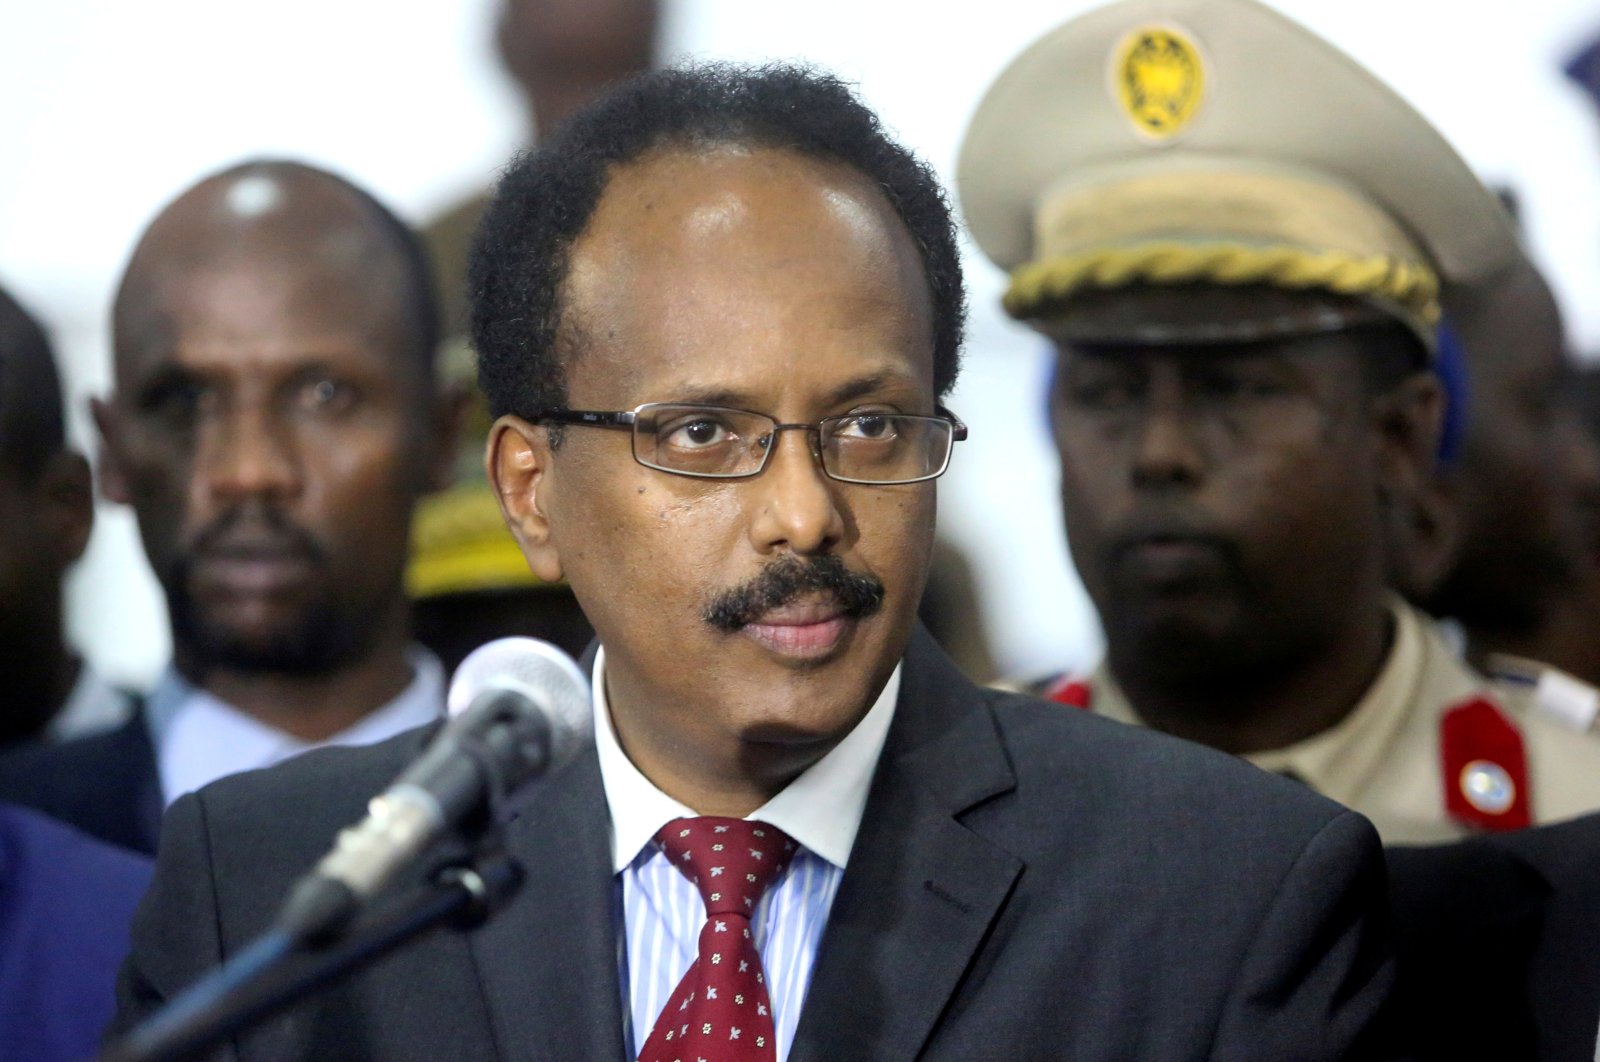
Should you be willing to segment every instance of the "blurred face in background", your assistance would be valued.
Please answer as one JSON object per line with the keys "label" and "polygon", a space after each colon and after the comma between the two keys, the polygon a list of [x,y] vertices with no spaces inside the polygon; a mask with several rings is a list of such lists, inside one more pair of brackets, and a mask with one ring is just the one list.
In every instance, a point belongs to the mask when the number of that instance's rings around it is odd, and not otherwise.
{"label": "blurred face in background", "polygon": [[[1393,442],[1381,428],[1363,374],[1363,332],[1341,331],[1281,338],[1148,344],[1061,341],[1051,417],[1062,466],[1062,502],[1071,553],[1104,624],[1112,666],[1178,682],[1271,672],[1316,651],[1353,623],[1372,623],[1382,591],[1381,502],[1393,470]],[[1145,288],[1103,294],[1098,312],[1129,323],[1190,316],[1191,291]],[[1203,311],[1225,321],[1248,312],[1249,293],[1220,290],[1209,295]]]}
{"label": "blurred face in background", "polygon": [[167,595],[180,662],[250,671],[324,672],[364,652],[378,631],[405,623],[401,581],[412,509],[418,494],[441,476],[444,454],[425,357],[419,352],[397,253],[343,190],[301,175],[254,186],[254,197],[281,196],[270,226],[229,215],[248,176],[229,189],[200,186],[158,219],[136,254],[117,304],[117,394],[96,410],[106,446],[105,494],[134,506],[147,555]]}
{"label": "blurred face in background", "polygon": [[1574,375],[1557,307],[1542,279],[1530,268],[1488,289],[1446,300],[1466,355],[1468,399],[1463,446],[1457,463],[1442,478],[1460,519],[1460,551],[1431,605],[1437,613],[1461,618],[1467,625],[1506,629],[1530,628],[1538,623],[1549,599],[1564,592],[1581,568],[1600,560],[1595,541],[1600,529],[1600,447],[1585,430],[1573,397]]}

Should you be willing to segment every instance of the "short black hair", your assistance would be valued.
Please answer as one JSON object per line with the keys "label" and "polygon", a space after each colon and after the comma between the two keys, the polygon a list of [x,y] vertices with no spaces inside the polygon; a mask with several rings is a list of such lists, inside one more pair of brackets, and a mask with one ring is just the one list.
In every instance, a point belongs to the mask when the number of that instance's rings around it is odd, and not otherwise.
{"label": "short black hair", "polygon": [[921,257],[933,307],[935,394],[946,395],[957,377],[965,313],[965,296],[952,213],[936,176],[926,164],[890,138],[877,118],[839,78],[810,68],[780,64],[754,67],[707,63],[652,72],[624,83],[571,117],[544,146],[518,155],[508,167],[478,229],[468,265],[474,339],[481,383],[493,413],[529,416],[566,404],[564,356],[560,350],[562,297],[571,246],[585,231],[614,169],[661,147],[705,149],[723,146],[782,149],[852,167],[876,185],[910,233]]}
{"label": "short black hair", "polygon": [[42,473],[48,462],[65,448],[65,422],[63,398],[52,346],[42,326],[12,297],[0,288],[0,464],[27,483]]}

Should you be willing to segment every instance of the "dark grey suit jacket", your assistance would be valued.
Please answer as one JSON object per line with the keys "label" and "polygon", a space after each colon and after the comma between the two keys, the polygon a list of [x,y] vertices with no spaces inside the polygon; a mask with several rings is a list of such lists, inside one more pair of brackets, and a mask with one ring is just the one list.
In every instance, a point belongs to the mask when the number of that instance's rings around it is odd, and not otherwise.
{"label": "dark grey suit jacket", "polygon": [[[1365,820],[1295,785],[1203,748],[1033,699],[978,689],[919,631],[908,654],[900,699],[855,846],[831,913],[790,1057],[797,1062],[846,1059],[1326,1059],[1394,1057],[1383,872],[1377,838]],[[520,897],[473,936],[434,935],[242,1039],[240,1059],[622,1059],[624,1050],[618,964],[619,900],[610,868],[608,814],[593,750],[547,780],[508,829],[507,844],[530,874]],[[156,882],[136,921],[134,950],[119,985],[122,1024],[144,1015],[265,928],[288,885],[418,750],[424,736],[416,732],[367,749],[317,752],[270,771],[232,777],[172,805],[165,827]]]}
{"label": "dark grey suit jacket", "polygon": [[1390,849],[1388,855],[1398,933],[1402,993],[1407,1013],[1430,1034],[1419,1042],[1418,1058],[1457,1059],[1472,1057],[1549,1062],[1592,1062],[1600,1032],[1600,813],[1570,821],[1434,847]]}

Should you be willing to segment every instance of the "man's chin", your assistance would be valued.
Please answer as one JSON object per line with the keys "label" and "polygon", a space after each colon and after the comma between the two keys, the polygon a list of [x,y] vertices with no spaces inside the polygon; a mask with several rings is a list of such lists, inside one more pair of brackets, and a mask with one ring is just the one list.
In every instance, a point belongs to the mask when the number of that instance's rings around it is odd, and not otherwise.
{"label": "man's chin", "polygon": [[253,617],[250,622],[241,622],[239,617],[202,616],[189,623],[174,622],[175,637],[187,658],[203,669],[219,668],[246,673],[308,675],[326,674],[348,663],[355,654],[354,640],[329,617],[296,610],[289,616]]}

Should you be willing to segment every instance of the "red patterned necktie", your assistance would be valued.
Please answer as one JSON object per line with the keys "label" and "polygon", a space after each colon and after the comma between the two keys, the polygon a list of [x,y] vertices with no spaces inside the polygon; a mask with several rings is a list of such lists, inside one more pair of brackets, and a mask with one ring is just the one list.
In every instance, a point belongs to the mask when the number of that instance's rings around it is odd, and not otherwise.
{"label": "red patterned necktie", "polygon": [[754,942],[750,919],[767,889],[794,857],[795,843],[779,829],[760,822],[709,816],[672,820],[655,837],[672,864],[698,887],[706,906],[707,920],[699,936],[698,954],[666,1004],[640,1054],[640,1062],[774,1062],[774,1026],[763,967]]}

